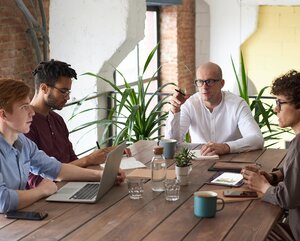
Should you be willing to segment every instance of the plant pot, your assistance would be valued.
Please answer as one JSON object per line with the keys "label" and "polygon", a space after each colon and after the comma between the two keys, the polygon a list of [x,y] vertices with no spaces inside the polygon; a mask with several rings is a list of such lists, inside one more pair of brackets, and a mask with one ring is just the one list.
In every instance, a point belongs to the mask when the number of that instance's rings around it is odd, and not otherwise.
{"label": "plant pot", "polygon": [[189,175],[192,170],[192,166],[190,165],[191,166],[181,167],[175,166],[175,171],[177,180],[179,181],[180,185],[188,185],[189,181]]}

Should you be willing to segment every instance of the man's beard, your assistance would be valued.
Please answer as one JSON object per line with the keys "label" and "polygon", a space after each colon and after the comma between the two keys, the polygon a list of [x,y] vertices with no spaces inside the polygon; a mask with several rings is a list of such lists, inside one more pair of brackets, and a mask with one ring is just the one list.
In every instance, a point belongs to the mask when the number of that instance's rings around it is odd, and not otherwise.
{"label": "man's beard", "polygon": [[54,97],[52,96],[54,95],[49,95],[47,100],[46,101],[46,105],[50,108],[54,110],[60,110],[64,107],[62,106],[58,106],[56,103],[56,101]]}

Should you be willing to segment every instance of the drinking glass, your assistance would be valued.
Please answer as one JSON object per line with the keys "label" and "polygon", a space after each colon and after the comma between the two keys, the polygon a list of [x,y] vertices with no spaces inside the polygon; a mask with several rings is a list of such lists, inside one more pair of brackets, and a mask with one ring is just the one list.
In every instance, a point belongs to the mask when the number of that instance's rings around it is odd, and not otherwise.
{"label": "drinking glass", "polygon": [[180,186],[178,180],[174,179],[164,180],[165,192],[165,199],[168,201],[177,201],[179,198]]}
{"label": "drinking glass", "polygon": [[135,199],[133,200],[140,199],[143,197],[144,188],[143,190],[143,179],[137,178],[129,178],[128,180],[127,178],[128,190],[130,199]]}

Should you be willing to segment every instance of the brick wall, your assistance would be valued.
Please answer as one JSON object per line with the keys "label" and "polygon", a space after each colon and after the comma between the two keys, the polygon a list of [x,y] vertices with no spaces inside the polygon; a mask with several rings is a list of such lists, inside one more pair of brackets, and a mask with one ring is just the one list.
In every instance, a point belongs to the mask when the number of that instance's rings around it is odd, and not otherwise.
{"label": "brick wall", "polygon": [[[194,93],[195,89],[193,83],[195,76],[195,4],[195,0],[183,0],[182,5],[165,7],[161,8],[161,27],[160,31],[161,37],[160,41],[161,45],[161,62],[162,66],[161,77],[162,83],[173,82],[177,84],[180,88],[184,89],[189,93]],[[165,92],[173,92],[173,88],[171,88]]]}
{"label": "brick wall", "polygon": [[[27,31],[28,28],[26,23],[25,18],[13,0],[0,0],[0,77],[10,77],[18,79],[23,79],[27,83],[33,88],[33,82],[31,74],[37,63],[36,59],[29,34]],[[45,7],[45,11],[48,16],[49,8],[49,2],[44,0]],[[25,5],[30,7],[30,0],[24,0]]]}

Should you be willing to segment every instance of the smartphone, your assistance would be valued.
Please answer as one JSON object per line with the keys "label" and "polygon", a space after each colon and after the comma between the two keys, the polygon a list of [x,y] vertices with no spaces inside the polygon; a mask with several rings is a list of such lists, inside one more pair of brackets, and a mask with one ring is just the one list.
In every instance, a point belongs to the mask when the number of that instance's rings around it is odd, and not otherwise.
{"label": "smartphone", "polygon": [[226,197],[258,197],[257,192],[253,191],[242,191],[230,190],[225,190],[223,193],[225,198]]}
{"label": "smartphone", "polygon": [[48,216],[49,215],[45,212],[36,212],[18,211],[10,211],[5,214],[5,217],[11,219],[16,219],[33,220],[42,220]]}

